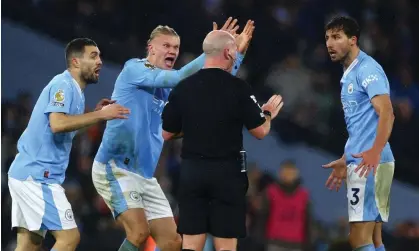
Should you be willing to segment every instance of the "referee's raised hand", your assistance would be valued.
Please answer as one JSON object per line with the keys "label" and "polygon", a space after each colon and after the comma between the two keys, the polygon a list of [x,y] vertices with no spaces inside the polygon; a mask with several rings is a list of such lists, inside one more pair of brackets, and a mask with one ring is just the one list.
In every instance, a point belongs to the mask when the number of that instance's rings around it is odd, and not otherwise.
{"label": "referee's raised hand", "polygon": [[254,22],[253,20],[248,20],[242,32],[236,38],[236,43],[238,47],[238,49],[237,49],[240,53],[245,54],[249,46],[251,40],[253,36],[253,33],[255,29]]}
{"label": "referee's raised hand", "polygon": [[271,118],[273,119],[276,117],[283,106],[283,104],[284,104],[281,96],[279,95],[274,95],[262,106],[262,110],[266,110],[270,112],[271,114]]}
{"label": "referee's raised hand", "polygon": [[[231,17],[229,17],[221,28],[220,30],[226,31],[228,32],[236,38],[239,35],[235,32],[239,29],[239,25],[236,25],[238,20],[236,19],[232,20],[234,19]],[[218,30],[218,26],[216,22],[213,22],[213,30]]]}
{"label": "referee's raised hand", "polygon": [[[233,19],[232,17],[229,17],[221,28],[220,30],[226,31],[230,33],[236,39],[237,49],[239,53],[245,54],[249,46],[251,40],[253,36],[253,33],[255,29],[254,22],[253,20],[248,20],[243,30],[240,34],[237,34],[237,30],[239,29],[239,25],[237,25],[237,19]],[[216,22],[213,22],[213,30],[218,30],[218,26]]]}

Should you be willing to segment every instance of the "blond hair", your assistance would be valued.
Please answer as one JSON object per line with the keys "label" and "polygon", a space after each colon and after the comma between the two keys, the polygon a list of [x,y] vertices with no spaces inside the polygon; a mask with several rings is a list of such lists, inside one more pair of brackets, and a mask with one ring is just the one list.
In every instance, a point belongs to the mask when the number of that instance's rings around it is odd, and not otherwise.
{"label": "blond hair", "polygon": [[165,26],[161,25],[159,25],[152,31],[149,38],[147,42],[147,45],[150,44],[153,39],[159,35],[170,35],[179,37],[179,36],[176,31],[172,28],[166,25]]}

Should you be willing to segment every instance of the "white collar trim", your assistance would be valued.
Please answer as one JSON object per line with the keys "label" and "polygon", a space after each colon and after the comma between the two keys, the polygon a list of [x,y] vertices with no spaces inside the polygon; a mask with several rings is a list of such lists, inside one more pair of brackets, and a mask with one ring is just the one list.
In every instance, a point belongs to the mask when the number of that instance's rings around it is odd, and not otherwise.
{"label": "white collar trim", "polygon": [[356,58],[345,71],[343,75],[343,77],[346,77],[350,72],[357,64],[359,62],[358,58]]}

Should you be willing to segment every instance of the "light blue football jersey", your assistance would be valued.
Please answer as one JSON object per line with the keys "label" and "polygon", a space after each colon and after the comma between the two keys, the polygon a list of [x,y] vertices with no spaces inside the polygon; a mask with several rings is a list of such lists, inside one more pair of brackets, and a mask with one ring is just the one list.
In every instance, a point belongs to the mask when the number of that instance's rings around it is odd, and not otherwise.
{"label": "light blue football jersey", "polygon": [[[205,59],[205,55],[203,54],[179,70],[166,70],[160,69],[152,65],[145,59],[132,59],[126,62],[116,81],[112,97],[117,103],[130,109],[131,112],[129,118],[125,120],[117,120],[107,122],[106,128],[97,154],[95,160],[102,163],[108,163],[112,158],[118,167],[140,175],[146,178],[152,178],[158,162],[163,146],[161,114],[170,92],[181,80],[195,73],[204,66]],[[243,55],[238,54],[232,74],[236,74],[244,57]]]}
{"label": "light blue football jersey", "polygon": [[68,165],[70,153],[72,146],[72,141],[77,132],[52,133],[49,122],[49,114],[54,112],[72,115],[79,115],[84,113],[85,107],[85,99],[84,94],[80,87],[67,70],[62,73],[54,77],[41,93],[34,107],[27,127],[19,139],[17,145],[18,153],[11,165],[8,175],[13,178],[20,180],[33,180],[38,182],[51,184],[55,183],[62,184],[65,179],[65,173]]}
{"label": "light blue football jersey", "polygon": [[[362,51],[360,51],[359,55],[345,71],[341,80],[341,100],[343,107],[346,124],[349,135],[345,148],[345,155],[347,164],[354,163],[358,165],[361,159],[352,158],[352,154],[360,153],[369,149],[372,147],[376,137],[376,132],[379,118],[370,100],[379,95],[389,95],[390,91],[389,82],[383,69],[374,59]],[[392,162],[394,159],[389,143],[387,142],[381,154],[381,158],[380,163]]]}

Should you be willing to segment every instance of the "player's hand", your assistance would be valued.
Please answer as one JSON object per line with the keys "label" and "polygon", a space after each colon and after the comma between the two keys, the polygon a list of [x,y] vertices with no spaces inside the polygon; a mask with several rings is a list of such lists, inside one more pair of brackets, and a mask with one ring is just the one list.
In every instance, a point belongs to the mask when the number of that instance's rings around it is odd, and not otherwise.
{"label": "player's hand", "polygon": [[94,111],[98,111],[102,109],[105,106],[112,104],[116,102],[116,100],[112,100],[104,98],[103,100],[102,98],[96,106]]}
{"label": "player's hand", "polygon": [[347,169],[346,162],[344,158],[339,159],[331,162],[322,166],[323,168],[328,169],[333,169],[332,172],[328,178],[325,185],[331,190],[336,189],[334,190],[339,191],[340,188],[344,179],[346,179],[347,173]]}
{"label": "player's hand", "polygon": [[253,36],[254,28],[255,30],[254,21],[252,20],[248,20],[242,32],[236,38],[236,42],[238,49],[238,50],[241,54],[245,54],[249,46],[251,40]]}
{"label": "player's hand", "polygon": [[364,152],[356,154],[351,155],[355,158],[362,158],[362,160],[355,170],[354,172],[357,173],[360,169],[361,171],[359,174],[360,177],[367,177],[372,170],[374,175],[375,176],[380,160],[380,151],[379,151],[374,148],[372,148]]}
{"label": "player's hand", "polygon": [[125,116],[130,113],[130,110],[118,104],[111,104],[106,106],[105,106],[98,112],[101,112],[102,115],[104,120],[121,119],[126,119],[129,117]]}
{"label": "player's hand", "polygon": [[[232,20],[234,19],[231,17],[229,17],[226,21],[225,23],[220,30],[223,30],[228,32],[236,38],[239,35],[235,32],[240,28],[238,27],[240,26],[236,25],[238,20],[236,19]],[[218,30],[218,26],[216,22],[213,22],[213,30]]]}
{"label": "player's hand", "polygon": [[273,95],[268,101],[267,103],[266,103],[261,107],[263,111],[267,110],[268,111],[271,113],[271,119],[273,119],[276,117],[283,106],[283,104],[284,104],[281,96],[279,95]]}

